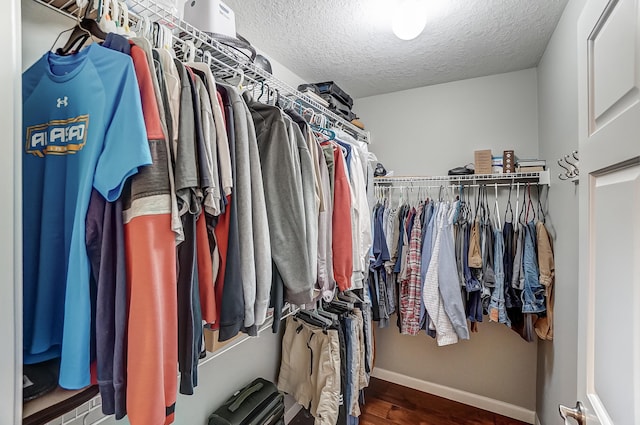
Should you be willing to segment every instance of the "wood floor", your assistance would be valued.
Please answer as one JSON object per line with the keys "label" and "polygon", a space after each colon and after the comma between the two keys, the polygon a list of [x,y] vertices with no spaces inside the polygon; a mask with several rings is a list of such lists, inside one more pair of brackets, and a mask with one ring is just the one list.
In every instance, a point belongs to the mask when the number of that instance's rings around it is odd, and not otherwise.
{"label": "wood floor", "polygon": [[[366,403],[362,408],[362,414],[360,418],[360,425],[526,425],[526,423],[512,419],[473,407],[421,392],[374,378],[372,378],[370,385],[365,391]],[[303,409],[289,425],[304,425],[313,424],[313,420]]]}

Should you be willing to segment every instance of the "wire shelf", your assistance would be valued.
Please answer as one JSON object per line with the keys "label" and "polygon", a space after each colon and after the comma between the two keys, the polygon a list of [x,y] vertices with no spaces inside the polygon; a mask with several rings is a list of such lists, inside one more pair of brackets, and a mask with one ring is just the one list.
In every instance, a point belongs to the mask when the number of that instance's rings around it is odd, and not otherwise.
{"label": "wire shelf", "polygon": [[449,176],[404,176],[376,177],[373,183],[377,186],[397,187],[395,186],[418,187],[437,187],[445,184],[454,185],[491,185],[496,184],[502,186],[517,183],[532,183],[544,185],[550,185],[550,181],[549,170],[538,172],[528,172],[493,174],[480,174]]}
{"label": "wire shelf", "polygon": [[[332,125],[343,129],[360,141],[370,143],[370,133],[359,128],[328,109],[310,97],[271,75],[266,71],[255,66],[248,57],[241,52],[219,42],[206,32],[202,31],[180,19],[164,6],[157,3],[153,0],[126,0],[130,13],[130,26],[134,25],[141,19],[146,19],[160,23],[172,30],[173,38],[173,47],[179,59],[183,59],[185,50],[188,43],[193,43],[196,48],[196,56],[200,59],[211,57],[210,65],[216,77],[225,80],[229,79],[242,72],[245,78],[255,84],[263,84],[283,98],[288,98],[292,105],[299,105],[300,109],[312,109],[315,113],[323,115]],[[79,11],[75,0],[33,0],[76,20]]]}

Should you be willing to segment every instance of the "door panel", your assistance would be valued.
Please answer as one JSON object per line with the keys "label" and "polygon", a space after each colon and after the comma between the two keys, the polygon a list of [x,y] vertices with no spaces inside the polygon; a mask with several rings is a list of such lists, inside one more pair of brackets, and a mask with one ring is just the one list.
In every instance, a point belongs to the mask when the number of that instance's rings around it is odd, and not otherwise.
{"label": "door panel", "polygon": [[595,125],[592,132],[603,126],[631,104],[637,102],[639,97],[637,75],[638,44],[635,37],[628,37],[624,35],[635,33],[637,16],[635,12],[635,0],[617,0],[610,2],[589,38],[590,44],[589,60],[592,71],[590,75],[591,96],[593,103],[593,108],[590,115]]}
{"label": "door panel", "polygon": [[[640,292],[640,221],[637,216],[640,209],[640,88],[639,0],[588,0],[578,23],[578,86],[580,173],[579,223],[580,228],[579,261],[578,383],[577,394],[585,409],[586,425],[640,424]],[[566,404],[573,405],[573,401],[567,399]]]}
{"label": "door panel", "polygon": [[640,227],[634,211],[638,211],[638,195],[640,191],[640,165],[634,165],[618,170],[595,174],[591,177],[592,245],[591,260],[594,278],[590,283],[594,304],[594,319],[593,334],[587,336],[593,343],[593,363],[588,375],[593,376],[593,382],[589,384],[592,402],[599,405],[611,420],[618,425],[640,424],[639,405],[634,401],[635,393],[634,388],[640,388],[640,381],[635,371],[640,370],[640,356],[634,335],[640,335],[640,310],[636,306],[640,305],[640,286],[634,271],[639,252],[634,247],[634,239],[624,235],[637,234]]}

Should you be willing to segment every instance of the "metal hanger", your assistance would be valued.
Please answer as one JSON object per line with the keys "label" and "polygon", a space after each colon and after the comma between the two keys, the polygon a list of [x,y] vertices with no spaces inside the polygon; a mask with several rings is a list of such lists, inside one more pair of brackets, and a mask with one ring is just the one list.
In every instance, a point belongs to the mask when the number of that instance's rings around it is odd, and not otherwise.
{"label": "metal hanger", "polygon": [[332,320],[325,317],[312,310],[302,309],[300,309],[296,314],[296,315],[304,320],[304,316],[311,318],[318,321],[322,323],[326,326],[330,326],[334,323],[333,322]]}
{"label": "metal hanger", "polygon": [[[538,204],[538,208],[540,220],[544,223],[546,222],[546,214],[544,210],[544,208],[541,201],[541,193],[540,186],[538,183],[537,188]],[[548,188],[547,190],[547,200],[548,198]],[[543,194],[544,192],[544,187],[542,190]]]}
{"label": "metal hanger", "polygon": [[500,230],[502,229],[502,226],[500,218],[500,213],[498,199],[498,190],[497,183],[494,183],[495,197],[495,224],[497,229]]}
{"label": "metal hanger", "polygon": [[[511,198],[513,187],[513,182],[509,185],[509,189],[508,200],[505,208],[505,212],[504,221],[505,223],[513,221],[514,215],[511,202]],[[507,221],[507,214],[511,213],[511,219]]]}
{"label": "metal hanger", "polygon": [[527,195],[528,195],[528,200],[527,200],[525,210],[526,208],[525,220],[525,224],[529,222],[529,213],[530,209],[533,215],[532,220],[535,220],[536,217],[535,208],[533,205],[531,197],[531,184],[527,182],[527,189],[525,193],[525,199],[527,199]]}

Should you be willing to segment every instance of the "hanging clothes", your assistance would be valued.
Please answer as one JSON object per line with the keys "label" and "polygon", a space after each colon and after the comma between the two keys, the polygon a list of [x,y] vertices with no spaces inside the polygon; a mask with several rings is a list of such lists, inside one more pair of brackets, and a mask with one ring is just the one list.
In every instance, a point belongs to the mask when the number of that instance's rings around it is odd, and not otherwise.
{"label": "hanging clothes", "polygon": [[[153,164],[131,180],[130,188],[123,195],[123,209],[128,288],[129,294],[126,365],[127,363],[126,402],[127,414],[132,422],[139,421],[145,418],[153,423],[172,421],[177,389],[177,378],[175,371],[177,352],[169,341],[177,340],[177,324],[176,271],[175,236],[171,224],[171,169],[169,165],[168,143],[161,123],[159,99],[156,94],[155,68],[150,67],[146,50],[136,45],[131,45],[131,53],[139,85],[147,136]],[[148,343],[149,331],[158,322],[164,322],[163,329],[154,336],[154,340],[168,341],[160,347]],[[138,402],[143,397],[149,397],[151,402],[143,406]],[[148,387],[149,383],[153,388],[151,394]]]}
{"label": "hanging clothes", "polygon": [[[240,243],[238,215],[238,200],[235,192],[230,198],[227,212],[228,216],[224,221],[228,220],[228,239],[222,296],[221,310],[219,324],[219,341],[225,341],[237,335],[244,323],[244,315],[245,309],[243,292],[242,269],[240,253]],[[227,89],[218,84],[217,89],[222,99],[228,139],[231,162],[231,170],[234,183],[236,180],[236,170],[238,166],[235,155],[236,136],[234,122],[234,111]],[[224,234],[219,235],[224,238]]]}
{"label": "hanging clothes", "polygon": [[[367,147],[339,129],[330,142],[314,133],[301,115],[254,101],[234,86],[218,82],[208,64],[177,61],[166,48],[154,48],[148,39],[109,34],[103,46],[93,45],[68,58],[49,53],[25,73],[23,87],[27,143],[24,162],[25,222],[38,223],[46,206],[48,229],[59,229],[54,242],[43,239],[37,226],[25,238],[25,258],[36,258],[37,266],[25,271],[25,362],[36,362],[61,357],[60,386],[80,389],[90,382],[89,364],[95,352],[103,412],[121,418],[128,414],[131,424],[159,425],[174,422],[176,393],[192,394],[200,379],[197,366],[203,354],[203,326],[216,331],[221,342],[242,332],[255,336],[273,305],[274,331],[278,328],[285,300],[301,305],[321,299],[330,302],[350,288],[360,290],[357,306],[347,310],[341,340],[351,348],[343,366],[346,385],[338,384],[341,395],[349,387],[348,401],[337,411],[345,424],[357,423],[361,391],[368,383],[373,360],[369,258],[372,238],[368,199],[371,193],[373,169]],[[382,279],[375,282],[383,308],[394,303],[395,291],[387,285],[384,270],[388,255],[381,262]],[[63,192],[47,183],[50,172],[68,177]],[[58,108],[43,110],[35,99],[53,100]],[[62,253],[54,263],[42,251]],[[390,223],[388,214],[379,216],[385,229]]]}
{"label": "hanging clothes", "polygon": [[286,289],[285,299],[296,304],[303,304],[311,302],[313,298],[312,282],[306,230],[303,193],[298,183],[301,178],[299,172],[299,157],[296,144],[295,151],[288,137],[288,128],[280,110],[275,107],[252,101],[248,104],[254,123],[257,137],[270,233],[272,258],[275,264],[273,272],[281,277]]}
{"label": "hanging clothes", "polygon": [[504,281],[505,275],[503,270],[504,266],[504,254],[505,250],[503,238],[503,233],[498,229],[494,229],[495,241],[494,256],[495,279],[495,287],[492,294],[489,306],[489,317],[491,321],[505,324],[510,327],[511,325],[509,318],[506,311]]}
{"label": "hanging clothes", "polygon": [[449,319],[459,339],[469,339],[469,332],[465,317],[465,311],[462,298],[460,285],[457,276],[457,267],[455,261],[455,252],[453,226],[454,217],[456,216],[459,204],[456,200],[452,205],[447,204],[442,214],[441,227],[439,233],[440,239],[438,273],[438,286],[442,300],[443,305]]}
{"label": "hanging clothes", "polygon": [[515,330],[522,329],[523,325],[522,306],[521,296],[517,289],[512,285],[514,270],[514,265],[515,255],[514,251],[516,248],[514,242],[517,236],[514,232],[514,227],[512,221],[505,221],[503,228],[504,252],[503,262],[504,268],[504,290],[505,306],[511,327]]}
{"label": "hanging clothes", "polygon": [[342,291],[350,288],[352,283],[351,281],[353,270],[353,230],[351,217],[352,201],[350,185],[347,175],[346,165],[346,161],[339,146],[331,144],[333,152],[334,184],[334,204],[332,221],[333,265],[333,271],[337,286]]}
{"label": "hanging clothes", "polygon": [[374,233],[375,235],[372,252],[373,255],[370,267],[370,290],[375,300],[374,306],[376,311],[375,316],[380,323],[380,327],[388,326],[389,314],[386,307],[386,290],[387,274],[384,265],[390,258],[386,242],[384,242],[382,217],[384,209],[383,205],[378,205],[374,210],[373,221],[375,228]]}
{"label": "hanging clothes", "polygon": [[419,314],[419,306],[422,293],[421,282],[421,257],[422,225],[421,218],[425,204],[420,203],[417,208],[414,216],[418,219],[414,219],[410,234],[406,265],[406,278],[401,281],[400,299],[400,303],[402,326],[402,334],[415,335],[420,331]]}
{"label": "hanging clothes", "polygon": [[[378,321],[380,327],[386,326],[390,305],[389,296],[381,296],[382,285],[398,288],[398,307],[397,322],[400,333],[414,335],[423,329],[441,345],[450,344],[469,337],[469,331],[478,332],[477,323],[483,321],[484,315],[489,315],[490,321],[506,324],[528,341],[533,339],[534,326],[540,338],[552,337],[552,325],[547,324],[554,313],[546,307],[553,298],[553,287],[546,284],[553,280],[553,261],[551,243],[543,223],[521,225],[514,231],[510,199],[507,205],[511,218],[505,213],[504,227],[500,224],[496,185],[495,228],[484,187],[479,187],[475,212],[471,211],[460,187],[460,197],[453,201],[418,201],[413,208],[410,202],[392,208],[388,188],[378,193],[378,199],[371,216],[373,221],[374,249],[371,257],[370,292],[374,308],[373,320]],[[520,214],[520,221],[531,213],[532,205],[529,194],[529,204]],[[384,261],[384,274],[379,271],[382,253],[388,254]],[[421,303],[411,302],[416,292],[421,299]],[[537,276],[538,263],[545,265]],[[417,288],[415,277],[416,270],[419,275]],[[528,307],[523,307],[523,300],[528,302]]]}
{"label": "hanging clothes", "polygon": [[545,287],[546,311],[546,316],[538,318],[535,324],[535,329],[539,338],[545,340],[553,340],[553,321],[554,299],[555,267],[552,240],[543,222],[539,221],[536,224],[538,256],[538,261],[540,272],[540,283]]}
{"label": "hanging clothes", "polygon": [[525,242],[523,256],[523,264],[525,279],[523,294],[523,313],[537,313],[544,312],[546,308],[544,302],[544,288],[540,285],[539,278],[539,273],[536,249],[536,228],[534,222],[530,221],[525,227]]}
{"label": "hanging clothes", "polygon": [[[434,201],[429,201],[425,207],[423,214],[423,230],[421,261],[421,270],[420,291],[424,288],[426,275],[428,270],[435,242],[435,236],[436,220],[434,220]],[[425,330],[426,334],[434,338],[436,337],[435,328],[431,322],[426,310],[425,301],[424,297],[420,295],[419,330]]]}
{"label": "hanging clothes", "polygon": [[299,404],[310,407],[310,412],[316,419],[315,424],[336,424],[338,417],[338,406],[340,402],[340,343],[337,329],[323,329],[292,317],[288,317],[286,323],[285,332],[282,344],[283,352],[278,381],[278,389],[292,395]]}
{"label": "hanging clothes", "polygon": [[[367,312],[370,308],[369,304],[358,301],[347,306],[343,304],[323,303],[323,314],[303,310],[287,319],[282,345],[282,356],[278,384],[278,389],[292,395],[297,402],[306,407],[315,418],[314,424],[356,424],[361,413],[359,403],[363,390],[368,386],[372,367],[372,335],[368,331]],[[334,319],[327,318],[326,314],[334,314]]]}
{"label": "hanging clothes", "polygon": [[443,235],[443,225],[449,207],[444,203],[440,203],[434,212],[437,228],[435,235],[435,241],[433,251],[425,279],[425,283],[423,289],[423,297],[427,313],[432,321],[436,331],[436,338],[439,346],[453,344],[458,342],[458,336],[449,317],[446,313],[443,300],[439,288],[439,280],[440,255],[441,243]]}

